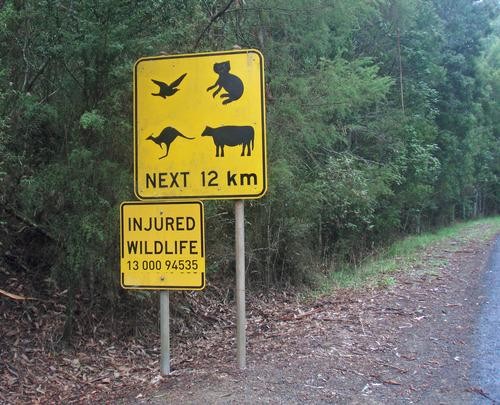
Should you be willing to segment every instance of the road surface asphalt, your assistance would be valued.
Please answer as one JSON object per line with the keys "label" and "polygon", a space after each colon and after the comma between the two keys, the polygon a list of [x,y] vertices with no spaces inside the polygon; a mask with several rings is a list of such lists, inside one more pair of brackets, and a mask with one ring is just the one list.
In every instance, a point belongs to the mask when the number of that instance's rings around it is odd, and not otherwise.
{"label": "road surface asphalt", "polygon": [[487,395],[477,401],[478,404],[500,404],[500,236],[497,236],[488,264],[488,268],[484,274],[482,286],[484,294],[482,308],[478,319],[475,337],[476,346],[475,348],[476,356],[473,372],[473,377],[477,386]]}

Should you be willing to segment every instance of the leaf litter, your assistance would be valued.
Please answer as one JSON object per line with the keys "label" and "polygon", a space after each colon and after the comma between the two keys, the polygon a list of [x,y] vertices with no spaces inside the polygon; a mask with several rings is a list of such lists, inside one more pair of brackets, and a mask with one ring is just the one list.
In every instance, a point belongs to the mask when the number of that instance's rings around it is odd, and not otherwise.
{"label": "leaf litter", "polygon": [[[471,241],[460,252],[473,251],[474,255],[460,255],[442,248],[428,249],[422,256],[422,261],[444,256],[452,263],[437,276],[422,275],[417,270],[396,274],[397,286],[338,290],[333,295],[311,300],[300,300],[294,291],[251,293],[247,294],[247,327],[248,371],[241,373],[235,367],[235,320],[234,303],[228,299],[228,288],[211,284],[203,293],[185,292],[172,294],[176,304],[172,312],[171,376],[159,376],[159,336],[155,327],[138,336],[119,334],[95,315],[94,328],[78,329],[69,348],[60,348],[60,338],[65,316],[64,292],[55,293],[50,297],[37,298],[35,289],[30,290],[28,281],[0,264],[0,278],[4,292],[0,298],[0,403],[13,404],[78,403],[113,402],[129,398],[129,402],[163,400],[167,389],[172,403],[198,395],[193,381],[202,380],[211,387],[215,399],[236,400],[238,388],[244,382],[254,385],[255,395],[272,392],[292,400],[332,401],[341,398],[371,398],[377,400],[423,400],[425,390],[436,385],[436,375],[452,362],[454,367],[467,367],[467,354],[462,351],[468,330],[464,327],[457,336],[449,336],[449,325],[444,325],[440,316],[444,310],[457,314],[458,324],[466,319],[460,313],[471,299],[466,293],[467,285],[460,284],[461,278],[470,281],[477,275],[469,265],[468,275],[456,271],[464,260],[472,260],[485,251]],[[460,379],[463,395],[488,394]],[[314,377],[305,379],[292,395],[290,387],[296,387],[297,372]],[[272,369],[274,364],[276,374],[266,379],[259,369]],[[406,344],[411,337],[418,333],[429,338]],[[148,327],[158,321],[156,314]],[[32,297],[28,300],[15,297]]]}

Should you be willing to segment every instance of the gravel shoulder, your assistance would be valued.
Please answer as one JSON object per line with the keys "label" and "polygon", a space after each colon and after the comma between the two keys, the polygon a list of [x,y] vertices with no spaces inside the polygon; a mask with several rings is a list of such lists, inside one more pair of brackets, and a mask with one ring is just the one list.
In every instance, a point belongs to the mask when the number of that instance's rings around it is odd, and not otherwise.
{"label": "gravel shoulder", "polygon": [[240,404],[268,403],[277,404],[306,403],[367,404],[392,403],[465,404],[483,401],[494,404],[495,398],[475,376],[475,330],[485,296],[483,278],[489,253],[494,241],[485,242],[467,238],[456,238],[424,251],[407,271],[394,274],[395,286],[338,292],[305,306],[297,305],[293,313],[273,308],[274,313],[249,314],[248,368],[240,373],[234,366],[234,342],[230,339],[208,338],[193,355],[193,365],[179,363],[172,375],[162,380],[155,394],[136,395],[132,403]]}

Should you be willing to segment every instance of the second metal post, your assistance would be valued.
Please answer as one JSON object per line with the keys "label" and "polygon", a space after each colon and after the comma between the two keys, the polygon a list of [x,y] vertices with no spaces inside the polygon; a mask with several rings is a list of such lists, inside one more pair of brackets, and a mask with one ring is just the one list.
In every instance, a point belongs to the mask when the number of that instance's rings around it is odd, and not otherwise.
{"label": "second metal post", "polygon": [[240,370],[244,369],[246,366],[246,321],[245,298],[245,257],[244,234],[244,200],[237,200],[235,203],[235,247],[236,269],[236,301],[237,323],[237,334],[236,338],[237,342],[237,362]]}
{"label": "second metal post", "polygon": [[160,371],[162,376],[170,375],[170,337],[169,320],[170,316],[169,311],[169,291],[160,291],[160,336],[161,344],[160,367]]}

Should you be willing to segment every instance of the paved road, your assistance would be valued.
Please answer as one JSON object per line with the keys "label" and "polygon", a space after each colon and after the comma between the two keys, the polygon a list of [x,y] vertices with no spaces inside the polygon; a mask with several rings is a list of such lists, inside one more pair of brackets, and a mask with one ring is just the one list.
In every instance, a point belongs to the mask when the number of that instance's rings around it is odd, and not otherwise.
{"label": "paved road", "polygon": [[487,270],[484,276],[483,281],[484,300],[477,326],[476,335],[476,361],[474,367],[473,373],[476,385],[491,399],[485,397],[477,401],[478,404],[500,404],[500,236],[497,236],[489,261]]}

